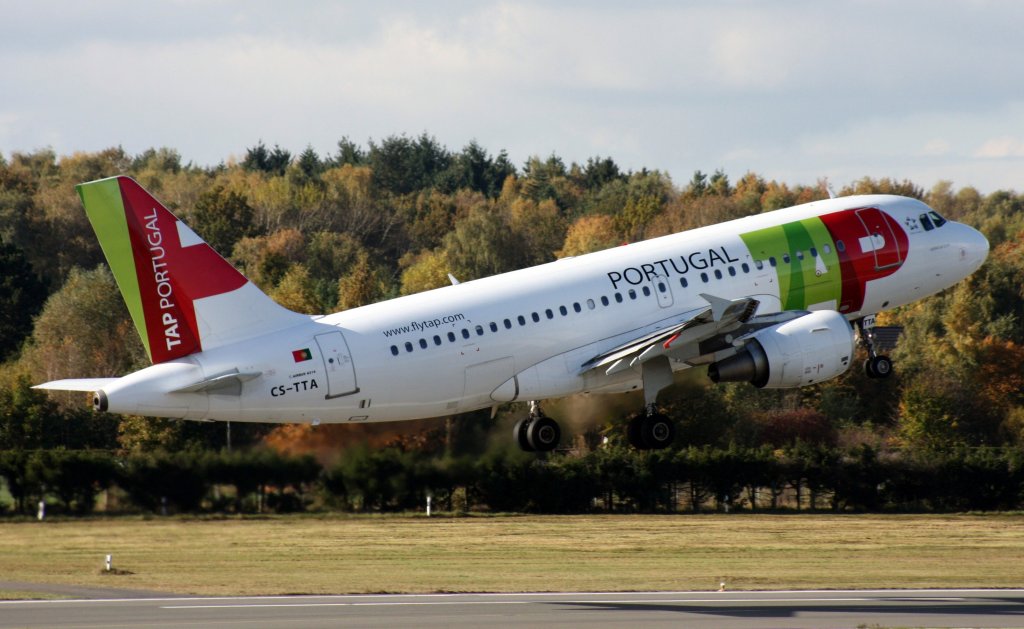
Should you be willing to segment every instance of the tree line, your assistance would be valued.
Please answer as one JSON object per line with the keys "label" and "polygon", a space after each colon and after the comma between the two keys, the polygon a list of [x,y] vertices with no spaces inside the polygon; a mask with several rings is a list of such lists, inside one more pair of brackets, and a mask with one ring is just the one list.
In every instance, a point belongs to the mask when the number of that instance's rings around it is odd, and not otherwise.
{"label": "tree line", "polygon": [[[146,357],[74,190],[74,184],[123,172],[136,178],[281,305],[305,313],[329,312],[446,285],[449,272],[462,281],[827,197],[824,184],[790,185],[747,172],[734,181],[724,171],[696,171],[688,182],[676,182],[660,170],[623,171],[609,156],[568,164],[556,155],[533,157],[515,166],[503,151],[493,154],[474,142],[454,151],[425,134],[357,143],[344,137],[330,156],[308,148],[297,155],[259,141],[240,157],[209,168],[188,163],[173,149],[159,147],[134,156],[119,148],[59,157],[48,149],[0,157],[0,451],[103,450],[136,457],[160,451],[217,452],[229,446],[225,425],[93,413],[79,394],[42,395],[29,385],[64,377],[115,376],[146,366]],[[945,216],[981,228],[993,246],[988,262],[974,276],[941,294],[880,316],[880,324],[901,327],[901,340],[893,354],[897,375],[886,381],[869,380],[855,367],[839,379],[795,391],[758,391],[744,384],[712,386],[699,374],[684,374],[659,400],[678,424],[679,452],[692,448],[792,448],[798,443],[848,454],[866,446],[883,460],[906,452],[935,457],[972,449],[1020,449],[1024,433],[1024,195],[1011,191],[982,192],[941,180],[926,189],[910,181],[863,178],[840,189],[839,194],[891,193],[920,198]],[[269,446],[280,452],[315,451],[326,466],[364,441],[442,460],[485,455],[494,440],[504,440],[519,407],[513,406],[494,418],[478,413],[399,426],[317,427],[232,424],[234,448]],[[556,401],[547,407],[550,414],[565,417],[574,456],[591,456],[618,443],[628,410],[640,407],[629,395]]]}
{"label": "tree line", "polygon": [[912,452],[880,453],[866,445],[851,451],[799,443],[785,449],[688,447],[673,451],[639,452],[621,447],[602,448],[581,456],[556,456],[541,460],[509,451],[492,451],[482,456],[434,457],[417,450],[355,448],[334,464],[322,466],[311,455],[285,456],[271,450],[158,452],[129,454],[104,451],[62,450],[0,451],[0,471],[14,500],[4,509],[9,515],[36,514],[39,500],[47,502],[49,514],[82,515],[92,513],[101,501],[103,513],[172,513],[421,512],[429,495],[436,510],[454,513],[483,512],[580,513],[656,513],[720,511],[945,512],[1021,509],[1024,505],[1024,453],[1016,448],[962,448],[931,457]]}

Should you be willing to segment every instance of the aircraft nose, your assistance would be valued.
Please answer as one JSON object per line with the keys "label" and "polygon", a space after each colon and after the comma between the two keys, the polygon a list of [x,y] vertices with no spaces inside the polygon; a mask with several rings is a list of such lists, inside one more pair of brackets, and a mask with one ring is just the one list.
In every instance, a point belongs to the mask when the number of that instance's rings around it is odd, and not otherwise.
{"label": "aircraft nose", "polygon": [[980,232],[964,224],[963,228],[964,234],[960,245],[961,253],[961,259],[968,264],[971,272],[980,267],[986,259],[989,251],[989,243],[986,237]]}

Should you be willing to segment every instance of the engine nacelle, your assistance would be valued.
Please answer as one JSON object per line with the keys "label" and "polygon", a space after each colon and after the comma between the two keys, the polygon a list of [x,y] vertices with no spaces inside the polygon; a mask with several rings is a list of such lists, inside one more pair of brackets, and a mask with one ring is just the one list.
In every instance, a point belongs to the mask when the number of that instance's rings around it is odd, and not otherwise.
{"label": "engine nacelle", "polygon": [[707,373],[714,382],[748,382],[760,388],[789,388],[809,385],[836,377],[846,372],[852,361],[855,337],[852,327],[840,313],[830,310],[813,312],[793,320],[759,331],[734,355],[710,365]]}

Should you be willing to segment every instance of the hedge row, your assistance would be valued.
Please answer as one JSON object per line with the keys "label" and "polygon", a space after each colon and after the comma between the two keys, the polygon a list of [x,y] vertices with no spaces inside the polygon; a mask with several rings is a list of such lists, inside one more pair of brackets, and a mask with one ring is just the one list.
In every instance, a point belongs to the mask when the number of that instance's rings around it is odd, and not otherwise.
{"label": "hedge row", "polygon": [[437,509],[552,513],[615,512],[671,512],[685,510],[827,509],[837,511],[926,511],[1011,510],[1024,508],[1024,450],[1005,448],[975,448],[942,453],[878,453],[866,447],[851,451],[799,446],[787,450],[690,448],[676,451],[640,452],[610,447],[582,456],[554,455],[542,459],[515,452],[501,452],[475,457],[440,458],[394,449],[348,451],[339,463],[324,468],[309,456],[289,457],[265,450],[242,452],[183,452],[124,456],[104,451],[0,451],[0,473],[12,498],[5,511],[32,514],[41,498],[65,514],[82,514],[94,511],[99,493],[112,489],[122,500],[113,510],[163,512],[297,511],[302,510],[399,511],[420,510],[430,495]]}

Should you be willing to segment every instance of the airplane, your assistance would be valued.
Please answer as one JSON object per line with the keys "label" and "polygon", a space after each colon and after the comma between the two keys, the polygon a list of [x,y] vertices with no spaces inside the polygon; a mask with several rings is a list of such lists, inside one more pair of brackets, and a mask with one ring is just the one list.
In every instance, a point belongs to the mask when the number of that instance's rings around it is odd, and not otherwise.
{"label": "airplane", "polygon": [[657,394],[673,383],[673,372],[703,366],[714,382],[748,382],[757,387],[790,388],[815,384],[844,374],[853,362],[856,342],[867,348],[866,374],[883,379],[892,372],[891,359],[875,351],[870,330],[875,315],[947,289],[976,271],[988,255],[988,240],[974,228],[948,220],[919,200],[885,194],[831,198],[493,276],[453,285],[327,315],[312,316],[292,312],[275,303],[131,178],[119,176],[81,184],[76,189],[153,365],[122,377],[60,380],[37,385],[39,389],[91,392],[96,411],[211,421],[342,423],[398,421],[451,415],[518,401],[529,402],[529,413],[515,425],[513,438],[524,451],[546,452],[558,447],[562,429],[540,409],[542,400],[573,395],[643,391],[644,407],[628,425],[627,439],[636,449],[665,449],[675,438],[674,422],[657,410]]}

